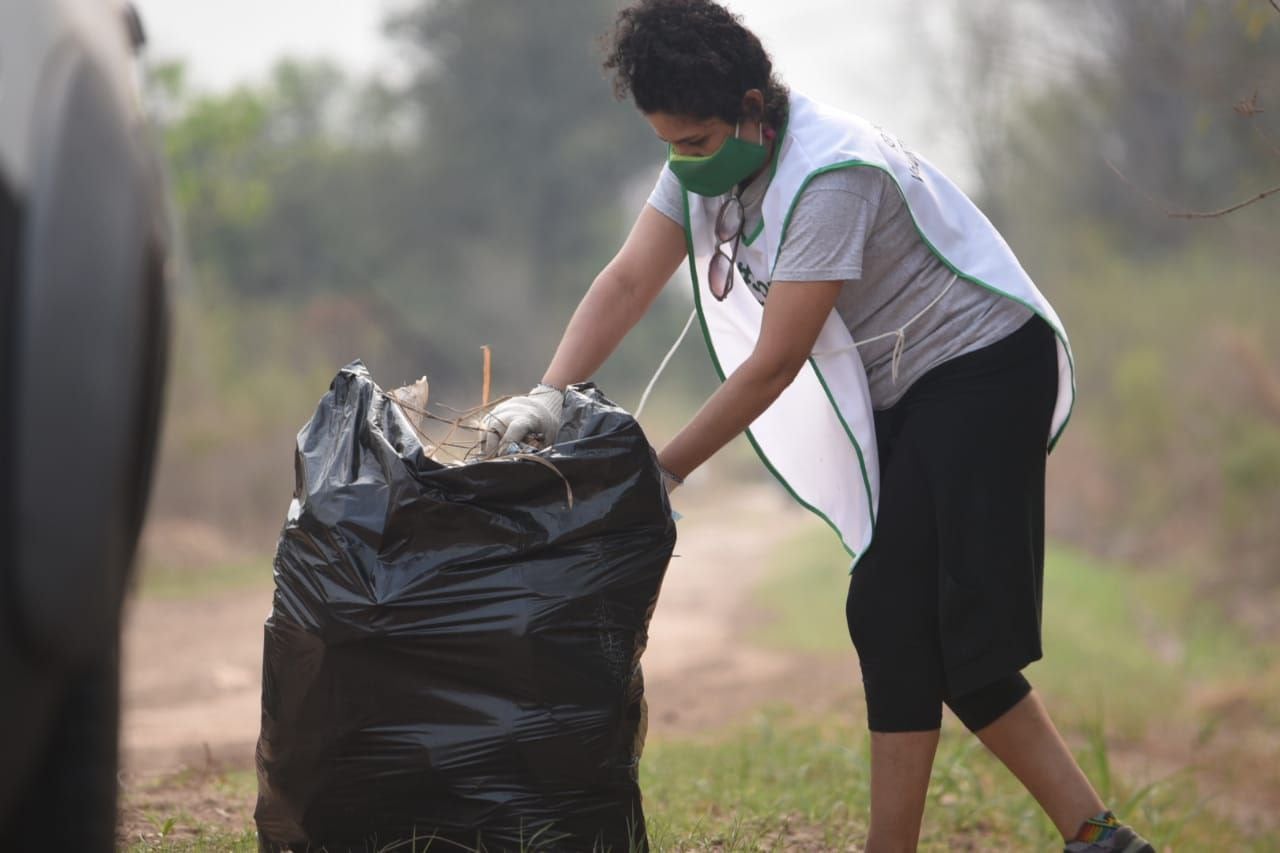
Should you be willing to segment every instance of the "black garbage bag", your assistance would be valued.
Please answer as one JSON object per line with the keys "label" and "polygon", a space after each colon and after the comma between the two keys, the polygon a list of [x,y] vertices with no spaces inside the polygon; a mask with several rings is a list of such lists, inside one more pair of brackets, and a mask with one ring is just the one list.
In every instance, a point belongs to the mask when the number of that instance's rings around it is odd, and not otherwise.
{"label": "black garbage bag", "polygon": [[265,626],[262,726],[257,751],[259,794],[255,815],[262,849],[271,850],[433,850],[645,850],[647,842],[637,776],[644,731],[641,657],[650,618],[675,541],[675,529],[655,458],[637,422],[587,383],[569,388],[558,442],[537,454],[557,470],[527,459],[494,460],[449,467],[429,460],[401,409],[376,386],[361,362],[342,369],[297,441],[295,494],[275,554],[274,606]]}

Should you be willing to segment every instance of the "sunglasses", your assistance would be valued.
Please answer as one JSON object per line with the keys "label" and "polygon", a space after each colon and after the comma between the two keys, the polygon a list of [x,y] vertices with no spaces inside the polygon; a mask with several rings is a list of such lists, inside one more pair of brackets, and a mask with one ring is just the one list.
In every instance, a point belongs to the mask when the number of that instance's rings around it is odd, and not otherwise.
{"label": "sunglasses", "polygon": [[[724,301],[733,286],[736,257],[743,234],[745,219],[743,204],[737,194],[730,194],[720,208],[715,221],[716,247],[708,265],[707,278],[710,291],[718,301]],[[728,243],[732,243],[727,254],[724,246]]]}

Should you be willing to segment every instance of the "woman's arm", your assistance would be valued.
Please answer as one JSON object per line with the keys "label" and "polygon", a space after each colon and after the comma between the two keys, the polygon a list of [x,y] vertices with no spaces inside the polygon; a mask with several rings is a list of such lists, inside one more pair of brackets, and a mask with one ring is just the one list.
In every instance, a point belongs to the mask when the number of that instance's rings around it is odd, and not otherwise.
{"label": "woman's arm", "polygon": [[617,254],[596,278],[572,316],[542,382],[561,388],[590,378],[616,348],[628,331],[639,321],[687,254],[683,228],[646,203],[642,209],[630,234]]}
{"label": "woman's arm", "polygon": [[771,287],[765,305],[760,335],[751,354],[712,395],[687,426],[678,433],[658,455],[663,467],[682,479],[750,425],[791,383],[809,356],[816,340],[839,295],[841,281],[821,282],[775,282]]}

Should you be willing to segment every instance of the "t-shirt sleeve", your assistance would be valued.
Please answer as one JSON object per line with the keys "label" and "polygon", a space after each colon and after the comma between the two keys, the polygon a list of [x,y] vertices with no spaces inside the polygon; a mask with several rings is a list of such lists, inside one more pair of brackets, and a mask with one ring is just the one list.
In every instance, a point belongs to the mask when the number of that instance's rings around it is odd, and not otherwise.
{"label": "t-shirt sleeve", "polygon": [[655,186],[646,203],[684,228],[684,206],[683,189],[675,175],[665,163]]}
{"label": "t-shirt sleeve", "polygon": [[884,189],[883,173],[873,168],[850,167],[825,173],[813,179],[798,198],[772,276],[772,281],[841,281],[861,278],[865,245],[874,224]]}

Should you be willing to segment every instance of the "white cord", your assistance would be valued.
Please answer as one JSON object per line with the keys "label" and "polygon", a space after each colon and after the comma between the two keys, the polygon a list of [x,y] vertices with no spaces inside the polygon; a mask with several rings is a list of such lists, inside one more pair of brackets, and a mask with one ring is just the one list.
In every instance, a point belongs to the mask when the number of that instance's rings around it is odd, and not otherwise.
{"label": "white cord", "polygon": [[890,337],[896,337],[891,362],[891,373],[893,381],[897,381],[901,356],[905,345],[905,334],[907,327],[915,322],[938,303],[958,280],[958,275],[953,274],[952,278],[937,296],[919,312],[897,329],[856,342],[850,345],[823,352],[813,352],[813,356],[824,357],[851,351],[870,343]]}
{"label": "white cord", "polygon": [[659,365],[644,391],[638,405],[633,413],[633,417],[638,419],[657,381],[667,366],[669,362],[687,335],[697,315],[696,307],[691,313],[682,331]]}

